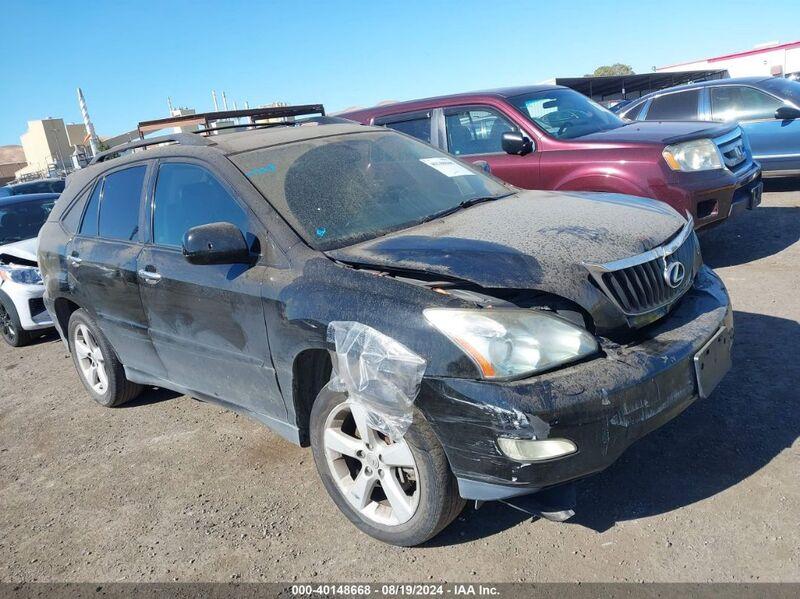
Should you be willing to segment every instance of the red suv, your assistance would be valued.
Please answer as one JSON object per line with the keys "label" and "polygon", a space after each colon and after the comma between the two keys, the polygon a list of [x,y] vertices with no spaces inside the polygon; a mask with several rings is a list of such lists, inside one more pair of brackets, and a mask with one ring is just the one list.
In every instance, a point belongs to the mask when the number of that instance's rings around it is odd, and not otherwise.
{"label": "red suv", "polygon": [[576,91],[559,86],[541,85],[461,94],[390,104],[338,115],[367,124],[383,125],[423,140],[470,162],[487,164],[495,176],[522,188],[611,192],[654,198],[666,202],[682,213],[690,212],[698,228],[719,222],[741,209],[752,209],[760,203],[762,189],[760,165],[753,160],[748,139],[736,123],[723,125],[699,122],[630,122],[623,120]]}

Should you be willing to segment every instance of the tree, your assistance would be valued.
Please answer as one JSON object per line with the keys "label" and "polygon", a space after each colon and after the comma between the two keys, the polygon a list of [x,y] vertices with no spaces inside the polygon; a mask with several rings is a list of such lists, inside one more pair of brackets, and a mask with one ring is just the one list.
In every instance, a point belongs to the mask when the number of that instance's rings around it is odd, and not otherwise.
{"label": "tree", "polygon": [[593,73],[584,76],[588,77],[615,76],[624,75],[631,75],[635,74],[631,66],[620,63],[616,63],[609,66],[601,66],[595,69]]}

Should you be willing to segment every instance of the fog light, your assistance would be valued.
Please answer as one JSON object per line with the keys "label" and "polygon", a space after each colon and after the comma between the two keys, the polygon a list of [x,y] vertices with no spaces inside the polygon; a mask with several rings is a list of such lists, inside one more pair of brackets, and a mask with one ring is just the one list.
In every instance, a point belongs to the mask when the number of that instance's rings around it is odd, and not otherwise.
{"label": "fog light", "polygon": [[551,459],[571,454],[577,451],[577,447],[572,441],[565,439],[546,439],[542,440],[520,439],[513,439],[500,437],[498,440],[499,447],[507,456],[515,460],[522,461],[539,461]]}

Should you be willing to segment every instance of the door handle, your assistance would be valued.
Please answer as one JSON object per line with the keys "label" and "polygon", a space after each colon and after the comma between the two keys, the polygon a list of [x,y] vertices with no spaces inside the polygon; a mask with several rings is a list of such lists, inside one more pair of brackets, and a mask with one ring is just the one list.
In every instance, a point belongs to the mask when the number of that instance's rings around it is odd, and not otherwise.
{"label": "door handle", "polygon": [[138,270],[138,275],[149,284],[153,285],[158,283],[162,278],[160,274],[156,272],[143,269]]}

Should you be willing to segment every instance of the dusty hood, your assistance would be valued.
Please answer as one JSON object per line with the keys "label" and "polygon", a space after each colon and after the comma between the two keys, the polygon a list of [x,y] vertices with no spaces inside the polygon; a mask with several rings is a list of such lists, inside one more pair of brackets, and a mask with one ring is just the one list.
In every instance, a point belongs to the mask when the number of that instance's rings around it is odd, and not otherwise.
{"label": "dusty hood", "polygon": [[9,261],[8,258],[15,258],[30,262],[37,263],[38,238],[33,238],[4,245],[0,245],[0,260]]}
{"label": "dusty hood", "polygon": [[720,136],[735,128],[737,124],[723,124],[707,122],[691,121],[652,122],[644,121],[637,121],[618,128],[594,133],[576,138],[580,141],[611,143],[647,143],[668,144],[702,138],[712,138]]}
{"label": "dusty hood", "polygon": [[663,243],[675,234],[686,222],[673,209],[661,202],[616,194],[579,192],[571,193],[540,191],[526,191],[510,197],[477,205],[437,220],[366,242],[328,252],[329,256],[343,262],[380,268],[416,271],[468,281],[485,288],[532,289],[548,292],[573,300],[591,313],[597,301],[597,291],[589,283],[585,263],[604,263],[639,254]]}

